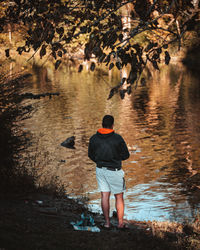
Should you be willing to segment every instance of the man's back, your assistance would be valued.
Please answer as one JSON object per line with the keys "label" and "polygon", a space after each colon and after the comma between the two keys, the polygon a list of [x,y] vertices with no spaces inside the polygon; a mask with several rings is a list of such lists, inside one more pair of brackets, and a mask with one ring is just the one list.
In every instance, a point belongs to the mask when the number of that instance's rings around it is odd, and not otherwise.
{"label": "man's back", "polygon": [[88,155],[99,167],[105,166],[106,167],[121,168],[121,161],[124,160],[128,159],[129,155],[129,153],[125,142],[122,137],[118,134],[115,133],[114,130],[110,129],[102,128],[97,131],[97,133],[90,138],[89,146]]}
{"label": "man's back", "polygon": [[110,195],[112,192],[115,196],[118,221],[118,228],[123,228],[124,226],[123,218],[124,214],[124,206],[123,193],[126,189],[125,185],[124,172],[121,168],[121,161],[129,158],[129,152],[125,142],[121,136],[115,133],[113,129],[114,123],[114,117],[110,115],[104,115],[102,122],[102,128],[98,130],[96,134],[91,137],[89,142],[88,153],[89,158],[96,163],[96,176],[98,184],[98,187],[101,193],[101,205],[105,220],[104,228],[109,228],[110,226],[109,210],[110,210]]}

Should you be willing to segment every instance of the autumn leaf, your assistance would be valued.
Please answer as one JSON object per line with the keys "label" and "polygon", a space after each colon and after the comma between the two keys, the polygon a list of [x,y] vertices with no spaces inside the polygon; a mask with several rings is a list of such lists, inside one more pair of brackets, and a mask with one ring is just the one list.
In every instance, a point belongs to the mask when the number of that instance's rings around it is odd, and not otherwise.
{"label": "autumn leaf", "polygon": [[108,65],[110,61],[110,54],[108,55],[107,56],[104,61],[104,63],[108,63],[106,64]]}
{"label": "autumn leaf", "polygon": [[162,52],[162,48],[159,48],[155,50],[158,52],[156,53],[161,54]]}
{"label": "autumn leaf", "polygon": [[150,42],[147,46],[144,51],[147,52],[153,48],[153,47],[157,46],[157,43],[154,43]]}
{"label": "autumn leaf", "polygon": [[40,60],[45,54],[46,56],[46,45],[42,45],[42,47],[40,51]]}
{"label": "autumn leaf", "polygon": [[109,70],[110,70],[114,67],[114,63],[111,63],[109,66]]}
{"label": "autumn leaf", "polygon": [[106,99],[108,100],[112,98],[115,93],[117,93],[120,86],[118,85],[114,87],[110,90],[109,97]]}
{"label": "autumn leaf", "polygon": [[83,65],[81,64],[80,64],[78,70],[79,74],[83,69]]}
{"label": "autumn leaf", "polygon": [[19,54],[20,55],[21,55],[23,51],[23,47],[18,47],[17,50]]}
{"label": "autumn leaf", "polygon": [[153,65],[154,68],[158,70],[159,70],[159,69],[158,65],[156,61],[151,61]]}
{"label": "autumn leaf", "polygon": [[123,40],[123,34],[120,34],[118,38],[121,43]]}
{"label": "autumn leaf", "polygon": [[62,27],[58,28],[57,27],[56,31],[60,36],[61,38],[64,33],[64,28]]}
{"label": "autumn leaf", "polygon": [[9,49],[6,49],[5,52],[6,57],[9,57],[10,56],[9,51]]}
{"label": "autumn leaf", "polygon": [[55,60],[57,58],[55,50],[54,52],[53,50],[51,54],[54,58]]}
{"label": "autumn leaf", "polygon": [[160,58],[160,54],[156,53],[154,53],[152,57],[153,60],[156,60]]}
{"label": "autumn leaf", "polygon": [[119,71],[122,67],[121,63],[118,61],[117,63],[116,61],[116,65],[117,67]]}
{"label": "autumn leaf", "polygon": [[100,56],[98,61],[101,63],[102,63],[106,56],[106,54],[104,53]]}
{"label": "autumn leaf", "polygon": [[132,90],[131,85],[127,87],[127,93],[129,96],[132,92]]}
{"label": "autumn leaf", "polygon": [[131,70],[129,74],[129,76],[127,80],[127,83],[133,84],[136,80],[137,78],[137,72],[132,70]]}
{"label": "autumn leaf", "polygon": [[141,86],[146,86],[146,80],[147,79],[143,78],[141,80]]}
{"label": "autumn leaf", "polygon": [[62,61],[61,60],[57,60],[55,64],[55,70],[57,70],[60,65]]}
{"label": "autumn leaf", "polygon": [[95,67],[96,66],[94,62],[92,62],[90,68],[91,71],[94,71]]}
{"label": "autumn leaf", "polygon": [[80,28],[80,29],[82,33],[86,33],[87,31],[87,26],[84,26]]}
{"label": "autumn leaf", "polygon": [[126,79],[127,78],[123,77],[120,83],[121,86],[125,83]]}
{"label": "autumn leaf", "polygon": [[165,64],[168,65],[170,61],[171,58],[168,52],[169,51],[165,51]]}
{"label": "autumn leaf", "polygon": [[57,53],[58,56],[61,57],[62,57],[62,51],[59,50]]}
{"label": "autumn leaf", "polygon": [[108,97],[107,100],[111,99],[115,93],[115,90],[113,89],[111,89]]}
{"label": "autumn leaf", "polygon": [[121,99],[124,99],[126,91],[128,91],[126,89],[122,89],[121,91],[120,89],[120,95]]}

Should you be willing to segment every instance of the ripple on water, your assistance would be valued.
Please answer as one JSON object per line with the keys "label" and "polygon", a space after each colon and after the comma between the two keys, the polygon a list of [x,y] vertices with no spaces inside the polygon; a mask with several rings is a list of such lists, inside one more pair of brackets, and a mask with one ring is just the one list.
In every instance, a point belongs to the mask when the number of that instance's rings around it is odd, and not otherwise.
{"label": "ripple on water", "polygon": [[[80,74],[74,71],[62,70],[56,72],[42,71],[34,72],[35,82],[26,87],[25,91],[40,94],[46,92],[59,92],[61,96],[50,99],[45,98],[38,101],[31,100],[37,109],[30,120],[25,121],[23,125],[25,129],[31,131],[35,142],[31,149],[33,154],[37,154],[37,164],[36,168],[40,170],[40,174],[57,176],[65,184],[67,192],[75,197],[79,195],[87,195],[90,199],[89,204],[93,210],[100,209],[100,198],[96,183],[95,172],[95,165],[88,159],[87,150],[89,138],[101,125],[101,118],[107,113],[115,115],[115,130],[123,136],[130,148],[131,156],[123,165],[127,184],[127,191],[125,195],[125,212],[127,218],[145,220],[181,220],[184,216],[191,217],[195,209],[199,207],[200,202],[192,190],[194,183],[189,183],[189,178],[196,170],[199,174],[200,157],[200,140],[199,117],[200,103],[195,93],[199,92],[200,84],[189,74],[174,67],[162,68],[159,72],[153,72],[154,77],[148,80],[146,87],[138,86],[131,95],[122,100],[116,95],[112,99],[107,100],[110,87],[120,80],[116,74],[105,75],[103,82],[98,73],[84,72]],[[75,150],[65,149],[59,144],[69,136],[76,136]],[[44,74],[49,74],[45,79],[40,77]],[[114,201],[112,196],[112,206],[114,210]],[[46,78],[52,81],[45,82]]]}

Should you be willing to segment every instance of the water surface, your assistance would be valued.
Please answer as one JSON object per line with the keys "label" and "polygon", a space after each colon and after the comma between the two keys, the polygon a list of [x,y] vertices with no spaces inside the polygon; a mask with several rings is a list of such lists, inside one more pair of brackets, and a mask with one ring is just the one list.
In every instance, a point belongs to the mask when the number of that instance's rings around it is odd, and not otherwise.
{"label": "water surface", "polygon": [[[98,69],[94,72],[85,71],[78,73],[76,68],[63,67],[55,73],[51,68],[43,68],[33,67],[33,84],[29,85],[24,91],[39,94],[47,92],[59,92],[61,96],[50,99],[46,97],[36,101],[27,101],[33,102],[36,108],[32,118],[24,122],[24,129],[32,132],[34,143],[30,149],[35,155],[35,167],[41,175],[40,179],[43,183],[53,176],[57,176],[65,186],[66,194],[72,197],[84,196],[88,198],[89,207],[94,211],[100,211],[100,197],[97,187],[95,176],[95,164],[88,159],[87,154],[88,141],[91,135],[95,133],[97,129],[101,127],[101,119],[106,114],[112,114],[115,118],[115,131],[123,136],[129,147],[131,154],[130,158],[124,162],[123,167],[125,174],[127,190],[125,194],[125,215],[127,219],[146,220],[165,220],[180,221],[186,218],[192,219],[200,206],[200,125],[199,121],[200,107],[200,83],[198,79],[184,69],[182,65],[172,65],[168,67],[162,66],[160,72],[150,69],[146,72],[147,82],[145,86],[138,86],[131,95],[122,100],[118,95],[107,101],[110,87],[117,84],[120,79],[116,71],[112,73],[105,69]],[[59,144],[73,134],[76,138],[76,149],[66,149]],[[112,196],[111,205],[111,213],[114,208],[114,199]]]}

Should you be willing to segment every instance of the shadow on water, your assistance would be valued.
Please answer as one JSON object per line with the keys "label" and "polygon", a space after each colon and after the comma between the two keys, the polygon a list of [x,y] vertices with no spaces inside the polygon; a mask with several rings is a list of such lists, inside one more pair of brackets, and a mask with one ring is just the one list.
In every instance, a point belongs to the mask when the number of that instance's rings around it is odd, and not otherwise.
{"label": "shadow on water", "polygon": [[26,150],[30,147],[32,140],[30,132],[22,129],[22,124],[26,119],[30,119],[34,112],[35,107],[30,103],[24,104],[24,100],[28,96],[22,94],[25,87],[27,85],[32,81],[32,75],[28,73],[15,73],[12,75],[7,75],[0,77],[0,90],[1,94],[0,99],[0,172],[0,189],[3,196],[9,194],[13,195],[31,192],[44,192],[57,195],[63,195],[62,185],[54,178],[53,178],[48,182],[42,188],[37,185],[38,174],[35,168],[34,162],[35,160],[35,155],[25,154]]}
{"label": "shadow on water", "polygon": [[0,172],[1,179],[0,184],[1,188],[4,192],[16,190],[18,188],[26,190],[30,186],[34,186],[34,179],[32,175],[28,176],[28,170],[24,167],[20,167],[18,163],[21,152],[23,152],[28,144],[27,135],[21,130],[19,125],[19,121],[29,118],[31,113],[32,109],[31,105],[24,106],[20,106],[21,100],[19,97],[19,91],[23,88],[24,84],[30,76],[30,74],[25,74],[8,79],[2,77],[0,84],[0,90],[1,94],[0,101],[1,110],[0,117],[1,121],[0,126]]}

